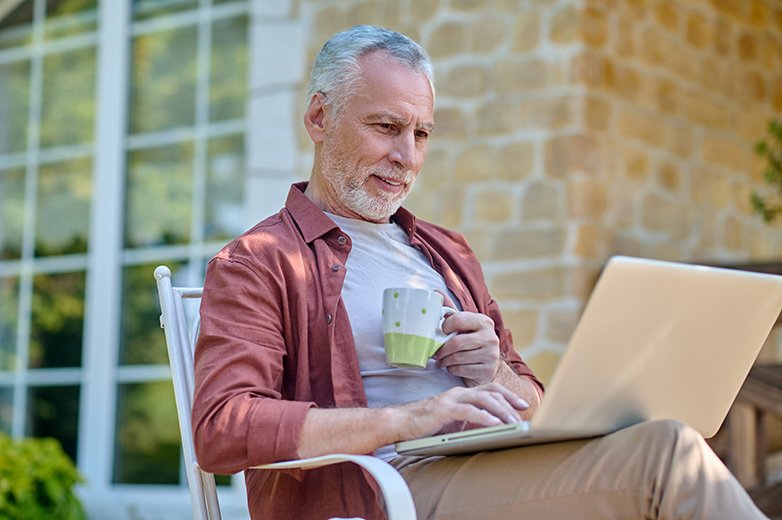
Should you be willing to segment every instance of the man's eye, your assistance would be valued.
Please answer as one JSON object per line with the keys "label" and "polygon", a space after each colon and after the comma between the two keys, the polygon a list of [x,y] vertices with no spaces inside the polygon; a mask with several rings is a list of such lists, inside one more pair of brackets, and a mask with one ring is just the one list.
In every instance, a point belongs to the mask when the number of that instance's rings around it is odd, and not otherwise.
{"label": "man's eye", "polygon": [[392,130],[393,128],[393,124],[389,123],[378,123],[377,126],[384,130]]}
{"label": "man's eye", "polygon": [[415,134],[416,138],[425,140],[428,139],[429,135],[428,132],[420,130],[419,130],[415,132]]}

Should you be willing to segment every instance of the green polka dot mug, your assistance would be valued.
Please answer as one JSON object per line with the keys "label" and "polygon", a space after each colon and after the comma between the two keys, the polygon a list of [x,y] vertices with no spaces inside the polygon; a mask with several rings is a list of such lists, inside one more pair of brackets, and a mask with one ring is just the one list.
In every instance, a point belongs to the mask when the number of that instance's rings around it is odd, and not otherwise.
{"label": "green polka dot mug", "polygon": [[407,368],[425,368],[428,361],[443,344],[456,333],[446,334],[442,331],[442,324],[446,316],[458,311],[443,305],[443,295],[433,290],[410,288],[387,288],[383,294],[382,321],[384,344],[387,363],[391,366]]}

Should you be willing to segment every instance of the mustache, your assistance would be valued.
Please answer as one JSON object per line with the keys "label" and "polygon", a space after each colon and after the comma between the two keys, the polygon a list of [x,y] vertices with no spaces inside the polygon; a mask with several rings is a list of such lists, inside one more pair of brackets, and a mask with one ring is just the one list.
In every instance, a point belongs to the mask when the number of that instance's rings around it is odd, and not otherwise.
{"label": "mustache", "polygon": [[376,176],[396,182],[406,184],[410,184],[415,180],[415,175],[411,170],[407,170],[400,168],[373,168],[369,173]]}

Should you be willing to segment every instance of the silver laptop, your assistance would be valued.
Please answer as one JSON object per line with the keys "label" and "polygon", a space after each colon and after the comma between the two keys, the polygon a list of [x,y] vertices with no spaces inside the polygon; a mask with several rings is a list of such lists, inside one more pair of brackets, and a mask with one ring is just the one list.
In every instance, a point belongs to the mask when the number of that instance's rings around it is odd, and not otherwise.
{"label": "silver laptop", "polygon": [[626,257],[612,257],[600,277],[538,410],[531,421],[430,437],[396,443],[397,453],[405,455],[446,455],[598,436],[647,420],[668,418],[687,423],[706,437],[712,437],[718,430],[782,308],[782,276]]}

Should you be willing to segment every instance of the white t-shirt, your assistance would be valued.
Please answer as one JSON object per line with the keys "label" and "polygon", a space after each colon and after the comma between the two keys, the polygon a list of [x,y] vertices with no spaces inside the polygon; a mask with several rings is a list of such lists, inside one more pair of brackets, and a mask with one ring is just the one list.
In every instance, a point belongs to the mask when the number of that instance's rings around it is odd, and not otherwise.
{"label": "white t-shirt", "polygon": [[[352,248],[346,263],[346,275],[341,293],[352,328],[360,371],[369,407],[380,407],[405,403],[426,398],[455,386],[464,386],[462,379],[451,375],[445,370],[437,367],[431,358],[425,369],[405,369],[386,365],[382,332],[382,292],[389,287],[408,287],[439,290],[445,294],[458,306],[456,299],[446,286],[442,277],[430,264],[422,252],[411,246],[404,230],[397,223],[378,224],[326,213],[352,239]],[[395,455],[392,445],[376,450],[376,456],[391,460]]]}

